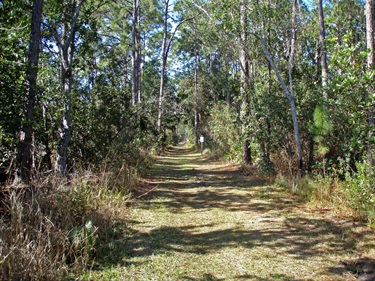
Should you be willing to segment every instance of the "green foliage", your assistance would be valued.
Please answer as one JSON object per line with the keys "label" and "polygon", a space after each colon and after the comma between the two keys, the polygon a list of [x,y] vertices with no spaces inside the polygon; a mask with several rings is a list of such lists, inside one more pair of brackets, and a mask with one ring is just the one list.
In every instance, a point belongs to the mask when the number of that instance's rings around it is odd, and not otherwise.
{"label": "green foliage", "polygon": [[32,11],[25,1],[2,1],[0,8],[0,96],[0,171],[3,167],[8,169],[11,162],[16,153],[18,142],[17,134],[20,128],[20,115],[22,114],[24,90],[24,83],[26,68],[25,58],[28,42],[30,16],[28,11]]}
{"label": "green foliage", "polygon": [[224,156],[232,160],[238,160],[241,154],[240,138],[234,112],[231,109],[229,105],[224,102],[222,102],[214,105],[210,112],[210,117],[208,122],[210,137],[212,140],[212,147],[214,154],[218,157],[222,157]]}
{"label": "green foliage", "polygon": [[[320,70],[317,46],[319,31],[316,12],[301,4],[298,14],[295,61],[290,82],[288,75],[288,61],[292,30],[291,2],[286,0],[259,4],[265,18],[262,22],[255,2],[248,1],[248,21],[242,26],[239,1],[179,1],[174,5],[173,20],[191,19],[179,27],[168,64],[163,120],[166,136],[156,133],[160,76],[161,30],[163,3],[155,0],[141,1],[140,29],[142,45],[142,103],[132,107],[131,98],[132,65],[131,58],[133,48],[131,22],[131,1],[84,1],[78,22],[73,49],[74,65],[71,112],[73,124],[69,152],[69,169],[72,173],[92,169],[102,176],[98,185],[91,183],[71,183],[71,189],[65,186],[63,191],[53,184],[53,195],[47,193],[32,203],[13,198],[10,207],[13,221],[5,221],[0,228],[0,266],[5,279],[18,279],[16,275],[10,277],[5,275],[30,270],[30,279],[59,279],[75,261],[82,269],[86,266],[98,244],[104,245],[103,238],[116,227],[112,221],[109,200],[122,201],[123,197],[136,182],[138,177],[151,163],[150,153],[157,144],[175,144],[182,140],[190,144],[195,143],[194,112],[198,117],[198,133],[205,136],[205,143],[215,156],[237,161],[241,156],[241,143],[245,137],[250,140],[253,155],[261,169],[268,172],[275,171],[293,181],[295,189],[314,194],[316,200],[333,202],[342,195],[335,179],[318,179],[316,187],[312,182],[296,184],[296,151],[289,105],[273,72],[269,70],[269,66],[258,40],[263,23],[266,29],[266,40],[281,75],[294,91],[300,125],[300,133],[306,166],[324,167],[325,175],[341,178],[347,171],[347,194],[343,197],[359,215],[374,222],[374,171],[361,161],[367,152],[369,128],[367,124],[368,110],[375,97],[368,92],[373,85],[374,71],[366,70],[366,57],[368,53],[365,42],[363,3],[359,1],[331,1],[330,7],[325,9],[327,28],[326,50],[329,60],[329,99],[321,106]],[[31,9],[30,1],[2,1],[0,7],[0,173],[8,171],[10,166],[15,164],[24,96],[24,87]],[[37,101],[35,105],[33,152],[38,175],[32,184],[42,186],[51,170],[59,138],[59,126],[64,110],[60,82],[60,59],[56,51],[56,39],[69,24],[74,6],[72,1],[45,1],[43,27],[42,52],[40,58]],[[249,107],[244,116],[239,117],[243,98],[240,94],[241,69],[238,60],[242,46],[246,50],[250,63],[249,89],[247,95]],[[240,35],[243,27],[250,32],[244,47]],[[198,77],[194,80],[194,58],[197,54],[196,62]],[[54,262],[43,256],[46,248]],[[45,268],[45,276],[37,275]],[[197,95],[193,89],[197,81]],[[340,164],[341,159],[345,159],[345,166]],[[242,128],[246,133],[241,140]],[[108,210],[105,214],[98,210]]]}
{"label": "green foliage", "polygon": [[328,134],[332,131],[332,127],[333,127],[332,123],[330,120],[325,107],[321,105],[320,105],[315,108],[313,119],[314,123],[311,127],[311,132],[314,136],[314,141],[316,142],[317,146],[316,151],[315,149],[315,154],[321,157],[324,157],[329,151],[329,147],[327,147],[325,139]]}
{"label": "green foliage", "polygon": [[346,189],[349,196],[349,202],[350,206],[354,209],[356,214],[358,218],[363,219],[367,219],[371,225],[375,225],[375,169],[366,162],[362,162],[357,164],[357,172],[350,176],[347,175],[346,182]]}
{"label": "green foliage", "polygon": [[341,38],[342,44],[337,44],[338,37],[334,39],[331,62],[331,68],[334,75],[331,84],[329,96],[335,97],[330,100],[331,123],[333,123],[333,127],[329,146],[331,147],[330,158],[334,162],[340,157],[344,158],[349,157],[351,161],[350,165],[352,169],[355,169],[356,162],[360,162],[366,151],[366,146],[368,131],[367,120],[369,96],[367,90],[368,86],[372,83],[367,79],[366,62],[366,58],[367,52],[363,42],[356,42],[353,37],[353,32],[349,32]]}

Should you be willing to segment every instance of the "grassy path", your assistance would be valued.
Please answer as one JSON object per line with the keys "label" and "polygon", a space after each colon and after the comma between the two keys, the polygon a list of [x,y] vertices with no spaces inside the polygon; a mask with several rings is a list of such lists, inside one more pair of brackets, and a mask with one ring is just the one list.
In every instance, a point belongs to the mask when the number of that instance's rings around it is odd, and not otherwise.
{"label": "grassy path", "polygon": [[174,148],[158,159],[147,180],[151,191],[133,206],[126,241],[114,247],[115,262],[102,270],[91,273],[91,280],[250,280],[358,280],[354,272],[359,273],[361,278],[369,278],[373,260],[362,258],[373,253],[374,242],[364,228],[345,221],[334,221],[326,214],[312,212],[297,202],[281,188],[269,185],[263,180],[243,175],[238,168],[220,163],[211,163],[203,159],[200,154],[185,148]]}

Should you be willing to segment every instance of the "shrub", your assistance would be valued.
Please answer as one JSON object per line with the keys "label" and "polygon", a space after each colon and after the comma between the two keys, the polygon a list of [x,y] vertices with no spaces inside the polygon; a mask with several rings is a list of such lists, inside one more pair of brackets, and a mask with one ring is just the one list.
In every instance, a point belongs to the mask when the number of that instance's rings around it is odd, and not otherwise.
{"label": "shrub", "polygon": [[360,219],[368,220],[370,224],[375,225],[375,169],[370,165],[366,161],[361,163],[357,164],[357,172],[351,176],[347,174],[346,183],[346,190],[349,197],[349,203],[355,212],[355,215]]}

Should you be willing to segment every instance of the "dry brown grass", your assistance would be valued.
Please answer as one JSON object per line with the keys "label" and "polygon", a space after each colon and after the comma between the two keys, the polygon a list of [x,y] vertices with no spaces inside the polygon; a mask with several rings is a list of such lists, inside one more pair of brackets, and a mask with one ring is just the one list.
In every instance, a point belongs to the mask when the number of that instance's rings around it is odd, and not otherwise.
{"label": "dry brown grass", "polygon": [[[89,172],[72,175],[69,181],[56,177],[45,178],[42,182],[36,183],[38,188],[28,189],[15,186],[5,188],[1,191],[0,238],[0,280],[60,280],[80,274],[92,265],[94,258],[99,255],[98,247],[105,248],[110,244],[116,233],[123,227],[128,211],[124,194],[125,186],[121,189],[113,189],[113,183],[109,184],[109,179],[113,179],[114,175],[106,173],[96,174]],[[124,179],[120,178],[120,182],[125,183]]]}

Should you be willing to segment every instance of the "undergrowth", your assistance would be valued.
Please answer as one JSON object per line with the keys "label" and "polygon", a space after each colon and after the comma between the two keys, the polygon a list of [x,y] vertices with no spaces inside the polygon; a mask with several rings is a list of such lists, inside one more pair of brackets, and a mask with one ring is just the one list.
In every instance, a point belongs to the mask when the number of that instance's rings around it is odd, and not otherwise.
{"label": "undergrowth", "polygon": [[346,171],[343,179],[342,175],[326,177],[319,175],[311,175],[300,178],[297,177],[293,179],[279,175],[276,179],[276,184],[289,188],[291,192],[297,195],[303,200],[308,202],[315,207],[319,209],[323,209],[332,210],[336,216],[350,218],[357,221],[367,222],[371,227],[375,227],[375,169],[366,163],[368,162],[358,163],[356,171]]}
{"label": "undergrowth", "polygon": [[136,174],[134,170],[123,167],[116,172],[110,172],[104,169],[101,173],[85,172],[74,175],[68,180],[52,176],[34,185],[39,188],[27,189],[14,186],[4,189],[0,194],[2,200],[0,210],[1,214],[0,223],[0,280],[67,280],[80,274],[94,264],[94,260],[105,254],[112,241],[122,230],[127,218],[126,198],[130,184],[135,181]]}
{"label": "undergrowth", "polygon": [[375,228],[375,169],[370,165],[366,162],[357,164],[357,172],[354,173],[354,175],[346,174],[346,181],[344,185],[347,195],[348,193],[349,204],[354,211],[356,216],[361,219],[366,220]]}

